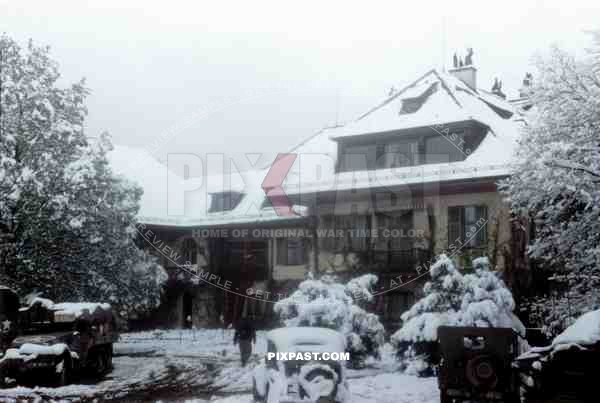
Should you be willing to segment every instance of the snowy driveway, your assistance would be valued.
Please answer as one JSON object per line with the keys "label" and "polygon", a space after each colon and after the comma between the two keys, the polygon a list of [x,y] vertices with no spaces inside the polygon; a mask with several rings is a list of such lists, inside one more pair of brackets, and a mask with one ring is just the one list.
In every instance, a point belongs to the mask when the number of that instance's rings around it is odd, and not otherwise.
{"label": "snowy driveway", "polygon": [[[436,380],[432,378],[423,379],[401,374],[382,374],[353,379],[350,383],[350,388],[352,395],[352,403],[439,403],[439,397]],[[252,398],[251,394],[244,393],[211,400],[210,403],[252,403]],[[201,403],[201,400],[188,400],[187,403]]]}

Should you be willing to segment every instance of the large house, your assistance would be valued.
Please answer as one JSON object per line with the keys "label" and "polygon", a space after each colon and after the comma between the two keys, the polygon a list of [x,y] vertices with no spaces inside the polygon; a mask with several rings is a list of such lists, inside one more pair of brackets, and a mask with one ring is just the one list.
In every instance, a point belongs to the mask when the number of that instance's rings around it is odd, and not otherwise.
{"label": "large house", "polygon": [[[411,305],[425,280],[431,259],[442,252],[452,256],[467,271],[474,257],[487,256],[495,268],[510,282],[513,272],[526,269],[523,254],[528,235],[521,225],[515,225],[498,189],[498,182],[511,173],[510,163],[519,137],[525,102],[507,102],[500,90],[489,92],[476,87],[476,67],[466,66],[446,72],[431,70],[348,124],[321,130],[279,157],[273,167],[242,174],[243,180],[210,176],[197,192],[180,192],[183,215],[168,215],[167,183],[176,184],[182,180],[152,158],[145,162],[144,168],[133,172],[129,163],[135,151],[117,147],[112,156],[114,168],[138,182],[145,190],[136,227],[146,248],[158,256],[171,275],[162,306],[155,314],[152,326],[210,325],[234,322],[243,315],[252,315],[265,324],[272,322],[272,305],[305,278],[310,268],[333,271],[342,278],[369,272],[379,275],[373,308],[389,326],[399,321],[400,314]],[[264,178],[273,173],[277,177],[270,186]]]}

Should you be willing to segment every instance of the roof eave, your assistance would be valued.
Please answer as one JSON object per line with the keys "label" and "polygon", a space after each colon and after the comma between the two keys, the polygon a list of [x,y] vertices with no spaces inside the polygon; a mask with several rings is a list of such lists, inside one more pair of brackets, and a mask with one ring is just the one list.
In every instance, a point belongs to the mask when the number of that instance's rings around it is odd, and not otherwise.
{"label": "roof eave", "polygon": [[[335,137],[329,137],[334,141],[338,142],[343,142],[349,139],[362,139],[373,136],[381,137],[388,136],[405,136],[415,131],[430,129],[437,130],[431,125],[426,125],[424,126],[416,126],[377,132],[360,133]],[[478,126],[485,129],[490,129],[490,126],[477,119],[469,119],[467,120],[463,120],[452,122],[441,123],[443,129],[448,128],[452,130],[458,127],[465,127]]]}

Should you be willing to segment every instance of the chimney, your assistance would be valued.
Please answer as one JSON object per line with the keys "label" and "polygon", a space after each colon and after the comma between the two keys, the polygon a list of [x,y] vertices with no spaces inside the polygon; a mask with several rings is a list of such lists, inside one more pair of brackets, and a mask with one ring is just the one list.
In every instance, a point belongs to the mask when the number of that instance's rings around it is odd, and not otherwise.
{"label": "chimney", "polygon": [[519,91],[519,94],[520,98],[526,98],[530,96],[532,91],[532,87],[533,75],[530,73],[526,73],[525,77],[523,80],[522,86]]}
{"label": "chimney", "polygon": [[477,90],[476,80],[476,76],[477,70],[473,65],[469,65],[465,66],[461,66],[447,71],[452,75],[460,80],[473,90]]}
{"label": "chimney", "polygon": [[502,88],[502,81],[499,81],[498,78],[495,78],[494,83],[492,87],[491,92],[495,95],[503,99],[506,99],[506,95],[503,93]]}

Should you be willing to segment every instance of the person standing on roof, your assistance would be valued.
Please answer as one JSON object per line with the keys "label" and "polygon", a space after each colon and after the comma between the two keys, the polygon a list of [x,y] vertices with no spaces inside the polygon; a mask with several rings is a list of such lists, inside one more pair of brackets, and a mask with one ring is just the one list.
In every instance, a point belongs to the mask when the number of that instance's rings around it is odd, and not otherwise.
{"label": "person standing on roof", "polygon": [[245,366],[252,353],[252,343],[256,343],[256,333],[253,322],[249,318],[243,317],[236,327],[234,338],[234,345],[239,342],[239,346],[241,358],[241,362],[242,366]]}

